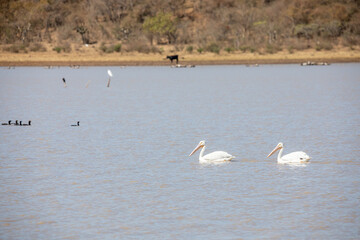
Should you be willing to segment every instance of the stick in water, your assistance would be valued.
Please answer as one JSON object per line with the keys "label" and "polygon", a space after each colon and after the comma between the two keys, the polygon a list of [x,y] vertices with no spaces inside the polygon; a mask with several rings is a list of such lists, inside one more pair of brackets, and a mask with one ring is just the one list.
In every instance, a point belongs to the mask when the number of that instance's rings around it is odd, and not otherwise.
{"label": "stick in water", "polygon": [[110,82],[111,78],[109,77],[107,85],[108,88],[110,86]]}

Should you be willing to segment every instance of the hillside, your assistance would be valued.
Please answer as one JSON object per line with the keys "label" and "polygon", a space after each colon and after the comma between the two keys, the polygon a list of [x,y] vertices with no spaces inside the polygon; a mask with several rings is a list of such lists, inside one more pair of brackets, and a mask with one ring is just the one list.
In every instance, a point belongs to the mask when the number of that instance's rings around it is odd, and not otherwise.
{"label": "hillside", "polygon": [[284,51],[290,53],[312,49],[316,51],[326,51],[346,48],[350,51],[359,49],[360,37],[360,0],[354,0],[249,0],[172,0],[168,1],[154,0],[6,0],[0,2],[0,35],[1,51],[12,53],[47,52],[69,53],[81,52],[84,46],[93,48],[100,54],[135,52],[142,53],[163,53],[180,52],[201,54],[207,52],[218,54],[246,53],[271,54]]}

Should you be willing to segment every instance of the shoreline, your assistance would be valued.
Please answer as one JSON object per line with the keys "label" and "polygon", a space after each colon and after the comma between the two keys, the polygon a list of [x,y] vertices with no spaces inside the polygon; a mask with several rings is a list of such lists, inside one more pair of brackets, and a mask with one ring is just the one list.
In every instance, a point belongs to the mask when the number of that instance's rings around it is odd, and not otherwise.
{"label": "shoreline", "polygon": [[[140,61],[88,61],[84,62],[72,61],[44,61],[22,62],[0,61],[0,67],[51,67],[58,66],[65,67],[63,66],[72,67],[74,66],[79,67],[84,66],[88,67],[95,66],[174,66],[175,64],[172,65],[161,62],[150,61],[146,62]],[[190,65],[197,66],[204,66],[227,65],[260,65],[283,64],[301,64],[302,62],[306,62],[309,60],[297,61],[284,60],[278,59],[280,60],[272,60],[250,61],[215,61],[217,60],[211,61],[187,62],[183,61],[181,65],[184,66]],[[319,59],[319,61],[315,60],[311,60],[314,62],[324,62],[329,64],[342,63],[359,63],[360,59],[338,59],[331,61],[327,61],[323,59]]]}
{"label": "shoreline", "polygon": [[[170,66],[175,64],[166,59],[166,55],[178,54],[176,53],[150,54],[136,53],[117,53],[105,54],[92,51],[87,52],[59,53],[48,52],[12,53],[4,52],[0,52],[0,66],[4,67],[19,66]],[[179,57],[179,64],[184,65],[243,65],[266,64],[298,64],[309,61],[313,62],[340,63],[360,62],[360,50],[343,50],[325,51],[317,51],[313,50],[299,51],[292,53],[284,52],[280,52],[272,54],[244,53],[223,53],[219,54],[209,53],[196,54],[178,53]]]}

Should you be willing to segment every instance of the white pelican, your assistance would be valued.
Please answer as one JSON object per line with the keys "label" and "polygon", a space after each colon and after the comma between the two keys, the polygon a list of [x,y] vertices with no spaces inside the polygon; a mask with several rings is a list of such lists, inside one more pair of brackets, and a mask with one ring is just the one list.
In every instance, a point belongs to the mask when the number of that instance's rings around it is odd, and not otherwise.
{"label": "white pelican", "polygon": [[217,163],[227,161],[229,161],[235,158],[235,156],[233,156],[223,151],[216,151],[203,156],[206,147],[205,145],[205,141],[200,141],[198,145],[196,147],[190,154],[189,156],[193,155],[195,152],[201,148],[203,148],[202,149],[199,156],[199,162],[202,163]]}
{"label": "white pelican", "polygon": [[283,151],[283,143],[280,142],[270,153],[267,157],[269,157],[274,154],[277,150],[280,150],[277,158],[277,162],[280,163],[302,163],[307,162],[311,159],[306,153],[301,151],[293,152],[283,156],[281,156]]}

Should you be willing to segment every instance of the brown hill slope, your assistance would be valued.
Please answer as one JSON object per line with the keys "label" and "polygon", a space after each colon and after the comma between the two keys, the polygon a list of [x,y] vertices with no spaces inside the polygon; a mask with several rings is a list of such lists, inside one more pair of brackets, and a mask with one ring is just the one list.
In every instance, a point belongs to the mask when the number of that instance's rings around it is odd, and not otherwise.
{"label": "brown hill slope", "polygon": [[321,1],[303,0],[208,0],[173,0],[169,1],[153,0],[26,0],[0,1],[0,40],[2,51],[16,53],[45,52],[75,53],[81,54],[85,45],[100,54],[124,53],[131,52],[163,54],[180,52],[184,54],[199,55],[205,52],[226,54],[237,53],[264,55],[285,52],[291,53],[312,49],[318,51],[335,51],[346,48],[350,50],[358,49],[360,41],[360,0],[325,0]]}

